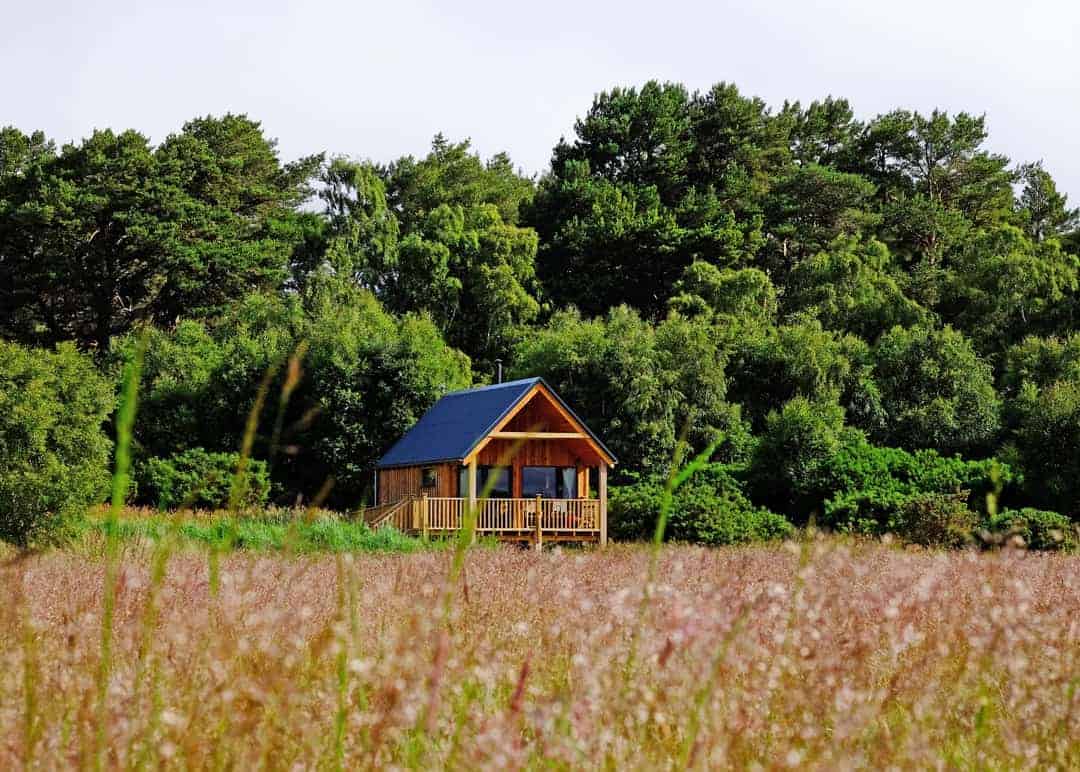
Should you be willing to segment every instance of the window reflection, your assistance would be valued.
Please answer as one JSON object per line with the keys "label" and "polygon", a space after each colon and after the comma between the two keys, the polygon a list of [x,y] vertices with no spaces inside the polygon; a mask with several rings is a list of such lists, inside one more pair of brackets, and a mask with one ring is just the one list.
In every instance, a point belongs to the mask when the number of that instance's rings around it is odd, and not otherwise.
{"label": "window reflection", "polygon": [[[483,494],[490,479],[492,486],[488,494],[488,498],[512,498],[511,470],[507,467],[479,466],[477,470],[477,496]],[[462,466],[459,470],[459,497],[467,497],[469,493],[468,484],[468,467]]]}
{"label": "window reflection", "polygon": [[528,466],[522,468],[522,495],[527,498],[539,495],[545,498],[577,498],[577,475],[574,467],[552,467]]}

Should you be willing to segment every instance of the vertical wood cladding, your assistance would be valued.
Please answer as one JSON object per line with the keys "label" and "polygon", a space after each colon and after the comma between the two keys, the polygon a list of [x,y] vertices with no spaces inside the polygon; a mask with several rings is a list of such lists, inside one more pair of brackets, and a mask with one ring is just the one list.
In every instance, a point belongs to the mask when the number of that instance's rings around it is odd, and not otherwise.
{"label": "vertical wood cladding", "polygon": [[543,391],[539,391],[523,406],[517,412],[504,428],[508,431],[549,431],[566,432],[577,431],[578,427],[566,419],[552,401]]}
{"label": "vertical wood cladding", "polygon": [[[457,464],[433,464],[378,470],[378,503],[382,504],[395,502],[409,496],[419,496],[425,493],[433,497],[450,497],[457,496]],[[422,468],[431,467],[435,469],[436,483],[435,488],[421,489]]]}

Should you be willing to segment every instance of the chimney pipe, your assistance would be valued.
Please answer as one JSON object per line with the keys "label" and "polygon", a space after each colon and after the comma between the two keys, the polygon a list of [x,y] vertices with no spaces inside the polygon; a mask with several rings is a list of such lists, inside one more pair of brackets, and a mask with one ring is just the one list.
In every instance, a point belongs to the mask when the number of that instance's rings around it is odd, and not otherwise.
{"label": "chimney pipe", "polygon": [[497,383],[501,384],[503,381],[503,374],[502,359],[496,359],[495,361],[497,368]]}

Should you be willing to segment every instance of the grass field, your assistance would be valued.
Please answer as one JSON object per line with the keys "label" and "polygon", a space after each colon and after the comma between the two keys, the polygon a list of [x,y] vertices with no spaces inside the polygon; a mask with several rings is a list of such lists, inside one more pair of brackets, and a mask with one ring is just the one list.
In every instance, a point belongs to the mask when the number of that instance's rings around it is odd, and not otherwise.
{"label": "grass field", "polygon": [[332,768],[664,768],[736,766],[836,768],[1078,768],[1080,755],[1080,559],[1060,555],[903,551],[885,546],[822,540],[796,545],[712,550],[665,546],[650,586],[648,548],[535,553],[509,548],[470,550],[452,583],[452,552],[299,555],[171,549],[167,542],[127,541],[115,563],[115,595],[104,593],[107,562],[83,550],[5,556],[0,580],[0,767]]}

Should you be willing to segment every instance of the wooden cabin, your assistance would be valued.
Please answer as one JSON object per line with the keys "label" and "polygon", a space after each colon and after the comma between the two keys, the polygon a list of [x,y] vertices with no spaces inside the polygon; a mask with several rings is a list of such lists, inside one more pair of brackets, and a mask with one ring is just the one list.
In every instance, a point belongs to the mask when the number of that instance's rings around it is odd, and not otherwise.
{"label": "wooden cabin", "polygon": [[449,393],[437,402],[378,462],[375,475],[375,506],[365,512],[365,519],[374,526],[392,524],[408,534],[447,535],[461,529],[467,512],[476,512],[476,533],[506,540],[526,541],[538,547],[545,541],[607,542],[607,476],[616,459],[600,440],[542,378],[531,378]]}

